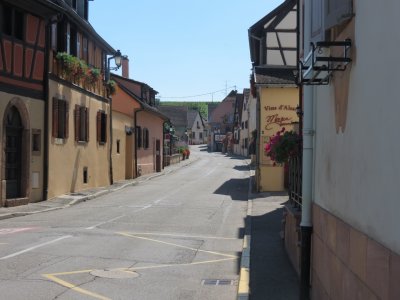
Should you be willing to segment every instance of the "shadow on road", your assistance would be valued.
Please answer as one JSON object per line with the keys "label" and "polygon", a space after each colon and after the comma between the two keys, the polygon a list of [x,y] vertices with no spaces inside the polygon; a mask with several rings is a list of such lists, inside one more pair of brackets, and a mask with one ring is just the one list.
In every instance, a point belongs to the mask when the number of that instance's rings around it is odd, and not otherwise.
{"label": "shadow on road", "polygon": [[266,299],[283,300],[298,300],[298,278],[296,273],[290,262],[285,250],[283,242],[280,236],[280,232],[282,228],[281,222],[282,218],[283,208],[280,208],[263,215],[251,217],[251,257],[250,280],[251,300],[262,300]]}
{"label": "shadow on road", "polygon": [[235,170],[242,171],[249,171],[249,167],[246,165],[238,165],[234,167]]}
{"label": "shadow on road", "polygon": [[248,178],[245,178],[241,179],[231,179],[223,183],[214,193],[214,194],[225,195],[230,196],[232,200],[243,201],[247,201],[248,199],[248,190],[249,180]]}

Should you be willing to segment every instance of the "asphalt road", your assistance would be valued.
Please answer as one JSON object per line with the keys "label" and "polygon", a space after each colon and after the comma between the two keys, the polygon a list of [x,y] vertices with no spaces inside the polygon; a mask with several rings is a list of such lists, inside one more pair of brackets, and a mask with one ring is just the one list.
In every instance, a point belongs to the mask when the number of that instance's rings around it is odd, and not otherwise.
{"label": "asphalt road", "polygon": [[0,299],[175,299],[236,299],[240,257],[247,204],[249,172],[245,160],[225,156],[219,153],[209,153],[200,147],[193,147],[191,159],[198,158],[195,162],[171,173],[65,209],[0,221]]}

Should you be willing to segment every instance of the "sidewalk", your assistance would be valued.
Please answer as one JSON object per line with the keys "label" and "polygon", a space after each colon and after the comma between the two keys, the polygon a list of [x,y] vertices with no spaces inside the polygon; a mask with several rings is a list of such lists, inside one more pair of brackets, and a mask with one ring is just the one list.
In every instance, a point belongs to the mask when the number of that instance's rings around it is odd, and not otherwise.
{"label": "sidewalk", "polygon": [[[298,299],[299,291],[299,284],[297,275],[288,258],[280,234],[282,227],[282,222],[283,204],[288,200],[288,196],[281,193],[264,193],[254,194],[249,191],[248,209],[246,221],[245,238],[243,249],[241,265],[241,272],[239,288],[238,300],[287,300]],[[251,171],[251,177],[252,179],[255,171]]]}
{"label": "sidewalk", "polygon": [[186,166],[196,161],[199,158],[195,156],[191,156],[191,158],[180,162],[180,163],[165,167],[163,171],[159,173],[154,173],[142,176],[138,178],[116,182],[110,186],[95,188],[81,191],[69,194],[62,195],[48,200],[14,207],[0,207],[0,220],[33,214],[66,208],[79,203],[99,197],[103,195],[117,191],[126,187],[135,185],[153,178],[165,175],[175,171],[176,170]]}

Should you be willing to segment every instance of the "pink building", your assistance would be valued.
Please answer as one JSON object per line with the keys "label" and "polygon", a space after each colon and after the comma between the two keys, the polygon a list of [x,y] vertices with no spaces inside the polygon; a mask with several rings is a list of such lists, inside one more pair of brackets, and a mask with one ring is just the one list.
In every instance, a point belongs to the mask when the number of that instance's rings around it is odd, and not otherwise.
{"label": "pink building", "polygon": [[[113,158],[116,163],[119,161],[119,166],[125,166],[125,172],[115,171],[120,173],[120,179],[126,179],[131,178],[130,173],[134,177],[161,171],[163,167],[163,150],[164,138],[163,133],[164,123],[168,121],[168,118],[155,108],[155,96],[158,92],[144,83],[130,79],[127,70],[128,59],[123,60],[123,61],[123,76],[112,74],[110,78],[118,83],[118,89],[114,97],[118,103],[113,104],[113,111],[119,107],[119,112],[114,114],[113,123],[114,132],[127,136],[121,138],[119,144],[114,145],[118,151]],[[129,169],[133,169],[132,173]]]}

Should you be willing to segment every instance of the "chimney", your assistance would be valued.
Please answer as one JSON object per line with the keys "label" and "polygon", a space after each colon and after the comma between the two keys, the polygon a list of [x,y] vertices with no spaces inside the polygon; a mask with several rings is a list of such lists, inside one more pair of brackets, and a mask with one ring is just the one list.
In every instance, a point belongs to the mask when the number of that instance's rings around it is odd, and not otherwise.
{"label": "chimney", "polygon": [[129,78],[129,60],[127,56],[123,56],[125,57],[122,57],[122,63],[121,61],[122,69],[122,77],[127,78]]}

